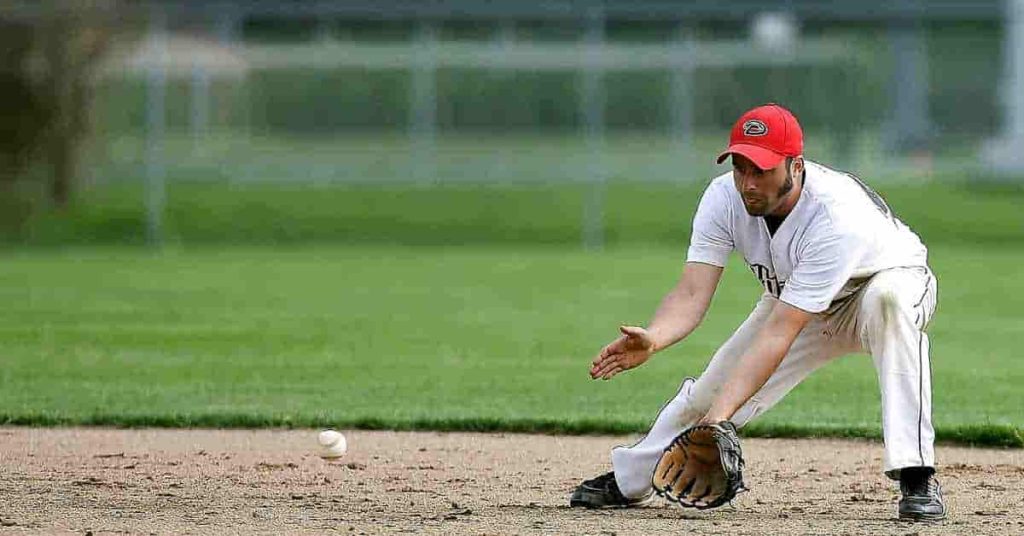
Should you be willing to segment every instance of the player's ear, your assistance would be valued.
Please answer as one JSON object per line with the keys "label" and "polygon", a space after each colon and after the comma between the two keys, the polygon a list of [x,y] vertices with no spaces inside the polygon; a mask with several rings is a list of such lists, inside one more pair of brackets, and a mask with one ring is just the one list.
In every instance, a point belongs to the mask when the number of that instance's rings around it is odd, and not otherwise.
{"label": "player's ear", "polygon": [[793,158],[791,171],[793,176],[799,176],[803,173],[804,169],[804,160],[802,156],[797,156]]}

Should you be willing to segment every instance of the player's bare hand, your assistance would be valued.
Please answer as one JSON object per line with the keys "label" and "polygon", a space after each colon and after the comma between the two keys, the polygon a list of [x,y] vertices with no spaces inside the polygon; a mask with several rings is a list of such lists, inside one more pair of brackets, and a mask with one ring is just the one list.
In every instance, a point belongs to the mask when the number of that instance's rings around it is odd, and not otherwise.
{"label": "player's bare hand", "polygon": [[642,327],[628,326],[619,326],[622,336],[603,348],[593,361],[590,370],[591,379],[610,379],[619,373],[636,367],[646,362],[655,351],[655,345],[650,333]]}

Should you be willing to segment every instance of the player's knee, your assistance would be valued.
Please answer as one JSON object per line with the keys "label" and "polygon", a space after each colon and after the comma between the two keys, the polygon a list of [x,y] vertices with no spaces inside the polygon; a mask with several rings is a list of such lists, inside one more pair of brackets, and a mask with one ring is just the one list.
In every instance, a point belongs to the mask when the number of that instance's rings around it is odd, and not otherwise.
{"label": "player's knee", "polygon": [[886,279],[871,282],[865,292],[863,299],[863,308],[877,319],[887,324],[911,308],[912,304],[907,303],[904,294],[894,280]]}
{"label": "player's knee", "polygon": [[683,383],[673,403],[678,403],[681,407],[679,419],[684,423],[698,420],[704,416],[710,408],[712,400],[711,396],[702,389],[695,389],[696,381],[694,378],[686,378]]}
{"label": "player's knee", "polygon": [[871,308],[880,311],[888,309],[892,310],[898,308],[900,305],[899,301],[900,297],[899,293],[895,287],[888,284],[874,286],[869,288],[865,299]]}

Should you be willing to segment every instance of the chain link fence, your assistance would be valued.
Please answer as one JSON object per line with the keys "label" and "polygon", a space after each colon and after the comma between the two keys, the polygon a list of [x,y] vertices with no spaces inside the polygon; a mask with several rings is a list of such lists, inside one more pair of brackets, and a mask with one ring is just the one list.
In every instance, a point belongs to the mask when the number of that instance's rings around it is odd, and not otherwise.
{"label": "chain link fence", "polygon": [[303,185],[349,183],[433,185],[461,183],[486,184],[582,183],[591,189],[583,214],[586,243],[599,244],[605,186],[609,181],[700,182],[726,170],[712,162],[736,116],[756,104],[773,101],[791,107],[805,125],[807,157],[852,170],[873,180],[959,179],[990,167],[978,154],[1006,129],[1007,71],[1012,71],[1004,18],[856,20],[803,20],[789,12],[768,10],[737,20],[618,20],[598,11],[554,19],[532,16],[525,7],[513,18],[343,17],[314,3],[298,17],[284,9],[209,12],[190,9],[188,4],[148,13],[143,39],[122,43],[101,68],[93,117],[98,132],[87,168],[92,183],[146,180],[150,235],[157,236],[168,181],[222,182],[236,188],[267,182]]}

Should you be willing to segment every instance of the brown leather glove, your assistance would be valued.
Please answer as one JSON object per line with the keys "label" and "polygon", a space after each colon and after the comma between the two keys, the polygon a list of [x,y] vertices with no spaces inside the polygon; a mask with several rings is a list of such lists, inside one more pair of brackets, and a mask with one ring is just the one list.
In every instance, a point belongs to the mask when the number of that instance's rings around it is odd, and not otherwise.
{"label": "brown leather glove", "polygon": [[740,492],[746,490],[742,475],[744,464],[738,435],[735,427],[729,420],[717,423],[690,427],[678,435],[664,451],[652,477],[652,484],[658,494],[685,507],[692,507],[700,509],[714,508],[731,501]]}

